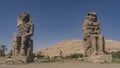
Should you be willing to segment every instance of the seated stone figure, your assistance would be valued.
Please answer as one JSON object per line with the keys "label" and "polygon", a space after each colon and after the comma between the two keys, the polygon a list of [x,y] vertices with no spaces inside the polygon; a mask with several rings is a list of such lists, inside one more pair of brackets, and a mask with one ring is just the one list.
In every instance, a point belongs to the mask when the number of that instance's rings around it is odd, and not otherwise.
{"label": "seated stone figure", "polygon": [[13,49],[13,54],[14,58],[16,56],[23,56],[30,57],[32,55],[33,51],[33,42],[31,38],[32,35],[33,37],[34,28],[34,24],[33,26],[32,22],[30,18],[30,15],[28,13],[24,12],[25,13],[21,13],[18,18],[18,24],[17,26],[18,30],[19,31],[14,34],[13,43],[12,44],[13,48],[12,51]]}
{"label": "seated stone figure", "polygon": [[85,56],[89,56],[93,55],[102,54],[104,53],[104,38],[102,34],[101,33],[100,25],[97,19],[97,16],[95,12],[92,12],[88,13],[84,22],[82,26],[84,26],[82,28],[83,32],[84,40],[83,38],[84,46]]}

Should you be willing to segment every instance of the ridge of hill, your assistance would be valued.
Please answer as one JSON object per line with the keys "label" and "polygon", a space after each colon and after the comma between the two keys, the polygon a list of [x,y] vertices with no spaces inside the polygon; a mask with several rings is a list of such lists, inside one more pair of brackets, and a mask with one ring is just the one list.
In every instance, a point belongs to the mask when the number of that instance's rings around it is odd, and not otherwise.
{"label": "ridge of hill", "polygon": [[[34,53],[38,55],[39,54],[45,55],[43,56],[48,56],[52,57],[55,56],[59,56],[61,51],[63,56],[69,55],[75,53],[79,53],[84,54],[84,52],[83,41],[81,40],[69,40],[67,41],[63,41],[56,44],[50,47],[41,49],[41,50]],[[113,40],[105,40],[105,51],[110,52],[108,53],[120,51],[120,42]]]}

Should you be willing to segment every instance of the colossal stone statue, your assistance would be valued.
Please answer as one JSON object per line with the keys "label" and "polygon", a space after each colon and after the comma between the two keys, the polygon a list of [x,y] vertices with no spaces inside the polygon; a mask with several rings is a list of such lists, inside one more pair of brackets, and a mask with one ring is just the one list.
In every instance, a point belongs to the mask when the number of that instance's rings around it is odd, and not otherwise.
{"label": "colossal stone statue", "polygon": [[[29,14],[25,12],[21,13],[18,17],[18,23],[17,27],[18,29],[18,33],[17,31],[14,35],[12,46],[13,48],[12,49],[13,57],[17,59],[18,57],[21,59],[19,60],[24,60],[22,61],[27,62],[34,60],[32,59],[33,51],[33,39],[32,41],[31,36],[33,36],[34,30],[34,26],[32,22]],[[24,57],[22,58],[20,58],[20,57]]]}
{"label": "colossal stone statue", "polygon": [[84,45],[85,56],[89,56],[93,55],[104,54],[105,48],[104,38],[102,34],[101,35],[101,30],[100,25],[97,19],[97,16],[95,12],[91,12],[89,13],[88,13],[82,26],[83,35],[83,39]]}

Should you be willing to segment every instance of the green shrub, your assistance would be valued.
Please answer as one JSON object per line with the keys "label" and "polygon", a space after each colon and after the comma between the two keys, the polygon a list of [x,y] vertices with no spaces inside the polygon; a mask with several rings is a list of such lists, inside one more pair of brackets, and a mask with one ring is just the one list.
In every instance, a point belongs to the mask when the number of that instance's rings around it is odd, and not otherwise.
{"label": "green shrub", "polygon": [[120,63],[120,51],[113,53],[112,54],[112,62],[115,63]]}
{"label": "green shrub", "polygon": [[70,55],[71,58],[77,58],[81,57],[82,59],[83,55],[84,54],[76,54],[78,53]]}
{"label": "green shrub", "polygon": [[38,54],[39,55],[34,55],[34,57],[40,59],[40,58],[44,58],[44,55]]}
{"label": "green shrub", "polygon": [[75,53],[76,54],[72,54],[64,57],[64,59],[74,59],[79,58],[83,58],[83,54]]}
{"label": "green shrub", "polygon": [[114,53],[112,53],[112,57],[118,59],[120,59],[120,51]]}

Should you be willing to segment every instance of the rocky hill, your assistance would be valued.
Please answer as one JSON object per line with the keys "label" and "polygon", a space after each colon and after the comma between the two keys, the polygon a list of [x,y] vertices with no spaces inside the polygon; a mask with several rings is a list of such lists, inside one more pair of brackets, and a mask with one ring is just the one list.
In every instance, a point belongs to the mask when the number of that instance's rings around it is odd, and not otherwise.
{"label": "rocky hill", "polygon": [[[52,47],[45,48],[40,50],[40,51],[35,52],[35,54],[43,54],[43,55],[52,57],[53,56],[57,56],[61,54],[63,55],[67,55],[75,53],[79,53],[84,54],[84,51],[83,44],[82,40],[71,40],[67,41],[63,41],[59,43],[57,43],[57,44],[52,46]],[[120,51],[120,42],[112,40],[105,40],[105,48],[107,49],[104,49],[108,52],[115,52]]]}

